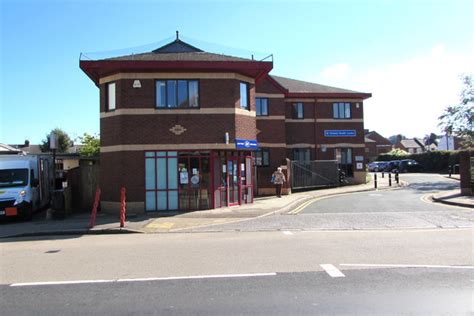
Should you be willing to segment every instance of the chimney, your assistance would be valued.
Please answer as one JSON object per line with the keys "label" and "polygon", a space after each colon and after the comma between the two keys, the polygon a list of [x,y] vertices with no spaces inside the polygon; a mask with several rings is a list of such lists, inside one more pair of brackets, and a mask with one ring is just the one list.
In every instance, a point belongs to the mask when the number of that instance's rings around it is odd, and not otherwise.
{"label": "chimney", "polygon": [[25,140],[24,143],[24,147],[29,147],[30,143],[29,140]]}

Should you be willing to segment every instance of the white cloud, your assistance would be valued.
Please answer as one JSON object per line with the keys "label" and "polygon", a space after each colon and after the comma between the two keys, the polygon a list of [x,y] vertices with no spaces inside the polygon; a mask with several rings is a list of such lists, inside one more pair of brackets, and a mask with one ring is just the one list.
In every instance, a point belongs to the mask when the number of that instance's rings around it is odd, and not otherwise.
{"label": "white cloud", "polygon": [[323,80],[327,81],[338,80],[342,80],[346,79],[349,73],[350,69],[349,65],[346,63],[340,63],[328,67],[322,71],[321,75],[323,79]]}
{"label": "white cloud", "polygon": [[364,102],[365,127],[377,131],[386,137],[400,133],[410,137],[416,136],[421,137],[431,132],[440,133],[437,119],[447,105],[458,103],[461,86],[460,75],[464,73],[474,73],[474,49],[461,54],[452,53],[441,44],[433,47],[430,51],[415,57],[379,67],[370,68],[357,73],[351,72],[348,64],[337,64],[322,71],[314,81],[325,84],[366,92],[371,92],[373,96]]}

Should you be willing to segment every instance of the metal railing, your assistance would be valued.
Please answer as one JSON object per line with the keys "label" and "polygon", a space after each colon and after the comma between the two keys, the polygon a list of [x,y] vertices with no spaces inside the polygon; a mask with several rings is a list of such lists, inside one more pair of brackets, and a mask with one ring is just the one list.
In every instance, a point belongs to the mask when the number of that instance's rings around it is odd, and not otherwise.
{"label": "metal railing", "polygon": [[291,181],[292,189],[302,189],[332,186],[336,186],[339,185],[339,179],[338,164],[337,160],[315,160],[313,161],[291,161]]}

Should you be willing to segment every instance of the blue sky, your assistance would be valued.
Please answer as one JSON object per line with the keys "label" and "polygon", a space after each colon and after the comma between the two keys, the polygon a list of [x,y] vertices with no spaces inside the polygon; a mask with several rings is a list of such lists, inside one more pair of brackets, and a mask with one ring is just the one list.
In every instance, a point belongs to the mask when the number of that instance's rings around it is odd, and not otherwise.
{"label": "blue sky", "polygon": [[439,131],[436,120],[445,106],[458,100],[461,73],[474,73],[474,43],[474,1],[213,1],[48,1],[0,0],[1,41],[0,126],[0,143],[22,143],[26,138],[35,143],[40,142],[50,130],[56,127],[62,128],[74,138],[85,133],[99,133],[99,90],[79,68],[79,53],[84,52],[99,52],[133,47],[158,42],[173,36],[178,29],[183,37],[224,46],[275,55],[273,74],[361,91],[373,93],[373,97],[365,102],[365,127],[376,130],[387,137],[396,133],[412,136],[420,136]]}

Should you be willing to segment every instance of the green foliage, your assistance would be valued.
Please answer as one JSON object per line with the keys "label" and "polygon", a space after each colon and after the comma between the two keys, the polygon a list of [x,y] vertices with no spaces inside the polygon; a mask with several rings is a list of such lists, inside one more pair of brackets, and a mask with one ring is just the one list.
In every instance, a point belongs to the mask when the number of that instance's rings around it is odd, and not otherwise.
{"label": "green foliage", "polygon": [[471,75],[465,75],[462,77],[463,87],[460,97],[460,102],[459,104],[446,107],[442,115],[438,118],[440,127],[449,135],[453,134],[462,138],[461,146],[466,149],[470,148],[474,148],[474,132],[473,128],[474,114],[474,86]]}
{"label": "green foliage", "polygon": [[49,152],[51,151],[50,146],[50,136],[53,131],[56,134],[57,142],[57,150],[55,150],[59,153],[66,153],[71,146],[72,146],[72,142],[68,134],[64,131],[59,128],[56,128],[46,135],[46,139],[43,139],[41,145],[40,143],[40,148],[42,152]]}
{"label": "green foliage", "polygon": [[84,133],[82,137],[78,137],[83,146],[79,151],[81,155],[92,157],[93,156],[98,156],[100,152],[100,140],[99,136],[91,135]]}
{"label": "green foliage", "polygon": [[393,149],[389,152],[386,154],[391,155],[397,157],[403,157],[403,159],[405,159],[404,157],[408,154],[407,152],[401,149],[397,148]]}

